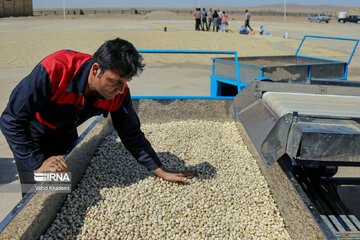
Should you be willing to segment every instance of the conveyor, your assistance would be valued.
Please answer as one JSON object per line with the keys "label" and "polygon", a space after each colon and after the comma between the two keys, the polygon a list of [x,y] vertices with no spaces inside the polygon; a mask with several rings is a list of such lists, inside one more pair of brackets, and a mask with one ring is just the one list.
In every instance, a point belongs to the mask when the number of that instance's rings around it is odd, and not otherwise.
{"label": "conveyor", "polygon": [[301,239],[305,231],[308,235],[307,239],[325,238],[330,239],[360,239],[360,226],[357,213],[352,213],[342,200],[337,191],[337,185],[360,185],[360,178],[337,178],[336,173],[339,167],[360,168],[360,151],[358,147],[360,143],[360,89],[349,81],[345,86],[336,86],[336,81],[329,81],[326,85],[308,84],[296,84],[254,81],[246,86],[235,98],[236,117],[241,121],[242,125],[238,124],[240,131],[246,132],[249,138],[247,144],[257,158],[260,167],[269,184],[275,199],[283,216],[288,230],[294,239]]}

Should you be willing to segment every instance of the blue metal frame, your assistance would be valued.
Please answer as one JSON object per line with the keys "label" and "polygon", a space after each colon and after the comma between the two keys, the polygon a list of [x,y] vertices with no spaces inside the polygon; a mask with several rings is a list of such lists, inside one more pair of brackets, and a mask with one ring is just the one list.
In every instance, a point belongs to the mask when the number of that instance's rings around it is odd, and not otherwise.
{"label": "blue metal frame", "polygon": [[[346,80],[348,67],[354,54],[359,42],[359,39],[344,38],[332,37],[321,36],[305,35],[302,40],[294,56],[316,59],[339,63],[344,63],[344,74],[341,80]],[[299,52],[306,38],[319,38],[341,40],[350,41],[354,41],[356,42],[353,50],[347,62],[322,58],[317,58],[315,57],[298,55]],[[145,53],[168,54],[234,54],[235,58],[236,74],[236,81],[215,76],[215,60],[228,63],[235,63],[227,60],[212,58],[212,73],[210,77],[211,83],[211,90],[210,95],[213,97],[217,97],[221,96],[221,92],[222,84],[236,85],[238,92],[240,92],[247,84],[240,81],[239,65],[241,65],[260,69],[260,78],[264,78],[264,67],[261,67],[248,64],[238,63],[238,55],[237,51],[217,51],[195,50],[138,50],[139,53]],[[311,66],[309,66],[309,79],[311,76]],[[193,99],[198,97],[185,97],[185,99]],[[168,97],[171,98],[176,98],[181,99],[178,97]]]}
{"label": "blue metal frame", "polygon": [[[306,58],[321,60],[336,63],[340,63],[344,65],[343,73],[342,77],[336,79],[340,80],[346,80],[347,78],[348,65],[349,65],[359,43],[359,39],[346,38],[334,37],[321,36],[305,35],[302,40],[295,54],[295,56]],[[317,58],[315,57],[298,55],[299,52],[306,38],[317,38],[330,39],[350,41],[355,41],[355,45],[349,58],[347,62],[337,60],[321,58]],[[229,63],[234,64],[234,62],[222,59],[218,59],[212,58],[213,63],[213,67],[212,74],[210,77],[212,82],[211,90],[212,92],[211,96],[217,96],[221,95],[221,83],[229,84],[231,85],[235,85],[233,80],[224,78],[218,77],[214,75],[214,69],[215,61]],[[247,84],[240,81],[239,76],[239,65],[244,66],[260,69],[260,75],[257,79],[263,79],[270,80],[264,76],[264,67],[257,66],[249,64],[240,63],[236,60],[237,81],[238,91],[242,90]],[[310,79],[312,70],[310,64],[308,67],[308,79]]]}
{"label": "blue metal frame", "polygon": [[[302,40],[295,54],[295,56],[298,56],[298,52],[299,52],[303,43],[307,37],[310,38],[317,38],[330,39],[339,40],[350,41],[354,41],[356,42],[351,54],[348,60],[347,65],[349,65],[354,54],[358,45],[359,41],[359,39],[345,38],[335,37],[319,36],[309,35],[305,35]],[[334,61],[335,60],[323,59],[322,60]],[[307,56],[303,56],[299,55],[299,56],[304,57],[309,57]],[[321,59],[319,58],[314,58],[317,59]],[[309,58],[311,58],[310,56]]]}
{"label": "blue metal frame", "polygon": [[[169,54],[234,54],[236,67],[237,87],[239,93],[242,90],[243,86],[240,81],[239,67],[238,60],[238,55],[237,51],[216,51],[196,50],[138,50],[139,53],[148,53]],[[216,95],[213,95],[214,91],[213,87],[215,83],[217,86],[217,79],[215,79],[210,76],[211,82],[211,93],[210,93],[212,97],[216,97]],[[212,77],[214,74],[214,63],[213,61],[212,70]],[[193,99],[191,98],[185,98],[188,99]],[[174,97],[169,97],[172,98]]]}

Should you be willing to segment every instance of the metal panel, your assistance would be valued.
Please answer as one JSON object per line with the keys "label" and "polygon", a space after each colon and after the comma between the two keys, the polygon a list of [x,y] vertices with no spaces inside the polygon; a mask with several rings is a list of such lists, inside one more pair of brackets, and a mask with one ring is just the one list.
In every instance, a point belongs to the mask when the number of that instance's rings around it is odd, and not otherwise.
{"label": "metal panel", "polygon": [[255,78],[262,77],[261,70],[260,68],[256,68],[239,64],[239,67],[240,81],[244,83],[248,83],[254,80]]}
{"label": "metal panel", "polygon": [[[218,61],[215,60],[214,65],[214,76],[215,76],[232,80],[236,81],[236,68],[235,63],[226,62]],[[242,82],[242,79],[241,80]]]}
{"label": "metal panel", "polygon": [[283,165],[282,161],[274,163],[272,166],[266,167],[257,150],[244,127],[241,123],[237,123],[238,129],[248,149],[256,161],[269,186],[270,190],[278,208],[284,220],[287,231],[293,239],[318,239],[325,239],[324,234],[319,226],[320,220],[320,216],[314,218],[311,213],[313,207],[301,188],[292,175]]}
{"label": "metal panel", "polygon": [[[272,112],[264,103],[261,99],[260,99],[255,102],[246,108],[242,110],[237,112],[237,116],[244,126],[251,140],[258,151],[260,153],[261,145],[265,138],[273,127],[277,120],[276,116]],[[267,163],[264,158],[265,165]]]}
{"label": "metal panel", "polygon": [[[307,65],[303,66],[304,65],[297,65],[299,66],[294,66],[274,67],[268,67],[264,68],[264,76],[272,79],[273,81],[278,82],[290,82],[297,83],[306,82],[308,79],[308,75],[309,75],[308,71],[309,67]],[[327,77],[325,76],[321,76],[325,78]]]}
{"label": "metal panel", "polygon": [[339,78],[340,79],[345,77],[345,71],[346,63],[337,63],[337,64],[317,65],[311,66],[311,78],[322,78],[335,79]]}
{"label": "metal panel", "polygon": [[[309,79],[309,75],[315,78],[345,78],[346,63],[345,62],[299,56],[261,56],[259,57],[242,57],[238,58],[238,62],[240,77],[240,81],[244,83],[248,83],[259,77],[266,77],[270,78],[274,81],[285,82],[305,82]],[[232,80],[236,80],[236,64],[233,58],[215,58],[213,63],[214,65],[214,76]],[[263,69],[264,73],[260,70]]]}
{"label": "metal panel", "polygon": [[[22,200],[6,218],[1,222],[1,226],[5,228],[0,232],[0,239],[37,239],[47,228],[50,224],[66,198],[66,194],[53,192],[36,192],[34,193],[29,193],[24,197],[26,201]],[[82,140],[65,159],[68,164],[68,172],[71,172],[72,180],[72,188],[74,188],[80,180],[91,158],[97,147],[102,141],[104,137],[112,131],[112,127],[109,123],[109,119],[102,118],[85,136],[81,136]]]}
{"label": "metal panel", "polygon": [[287,114],[280,118],[269,132],[261,143],[260,142],[261,149],[260,151],[263,157],[264,162],[268,166],[272,164],[278,160],[286,154],[287,144],[289,131],[293,122],[293,118],[292,114]]}
{"label": "metal panel", "polygon": [[4,17],[15,16],[15,0],[9,0],[11,1],[6,0],[8,1],[4,1]]}
{"label": "metal panel", "polygon": [[287,137],[288,141],[286,153],[293,158],[301,160],[326,161],[331,165],[332,164],[336,165],[343,162],[349,162],[360,163],[360,150],[358,147],[360,144],[360,124],[352,120],[332,119],[328,119],[305,117],[300,117],[292,125],[290,131]]}
{"label": "metal panel", "polygon": [[20,1],[18,0],[14,2],[16,3],[15,4],[14,8],[15,12],[15,16],[21,16],[25,15],[25,5],[24,7],[25,1],[23,0]]}

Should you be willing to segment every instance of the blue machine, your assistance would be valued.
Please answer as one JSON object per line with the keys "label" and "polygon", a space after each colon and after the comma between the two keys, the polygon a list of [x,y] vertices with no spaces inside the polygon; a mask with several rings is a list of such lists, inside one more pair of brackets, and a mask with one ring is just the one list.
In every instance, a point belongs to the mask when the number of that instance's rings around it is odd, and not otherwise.
{"label": "blue machine", "polygon": [[[212,58],[213,64],[211,79],[211,96],[234,96],[239,92],[250,82],[256,80],[263,80],[279,82],[305,83],[313,79],[322,79],[345,80],[347,79],[348,64],[349,65],[357,47],[359,39],[342,38],[319,36],[315,36],[305,35],[302,40],[295,54],[296,55],[250,57],[230,58]],[[298,54],[306,38],[332,39],[335,40],[354,41],[355,45],[347,62],[328,59],[318,58],[307,56],[303,56]]]}
{"label": "blue machine", "polygon": [[[215,98],[223,96],[233,97],[245,87],[250,82],[256,80],[281,82],[304,83],[314,79],[339,80],[347,80],[347,75],[348,67],[359,43],[359,39],[343,38],[305,35],[302,40],[295,54],[296,55],[244,57],[238,57],[237,51],[208,51],[186,50],[139,50],[140,53],[173,54],[225,54],[234,55],[234,57],[220,58],[212,58],[212,72],[210,76],[211,84],[211,88],[210,97]],[[343,61],[306,56],[298,54],[306,38],[330,39],[356,42],[347,62]]]}

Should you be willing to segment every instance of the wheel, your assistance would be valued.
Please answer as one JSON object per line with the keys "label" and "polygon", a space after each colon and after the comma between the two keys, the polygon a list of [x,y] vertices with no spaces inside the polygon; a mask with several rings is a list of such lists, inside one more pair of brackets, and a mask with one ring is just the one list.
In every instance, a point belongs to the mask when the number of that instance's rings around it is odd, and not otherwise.
{"label": "wheel", "polygon": [[329,23],[329,21],[326,21],[326,23]]}
{"label": "wheel", "polygon": [[345,23],[344,20],[340,20],[340,23]]}
{"label": "wheel", "polygon": [[317,23],[320,23],[322,21],[318,20],[317,19]]}
{"label": "wheel", "polygon": [[359,24],[360,24],[360,20],[356,22],[358,23]]}

